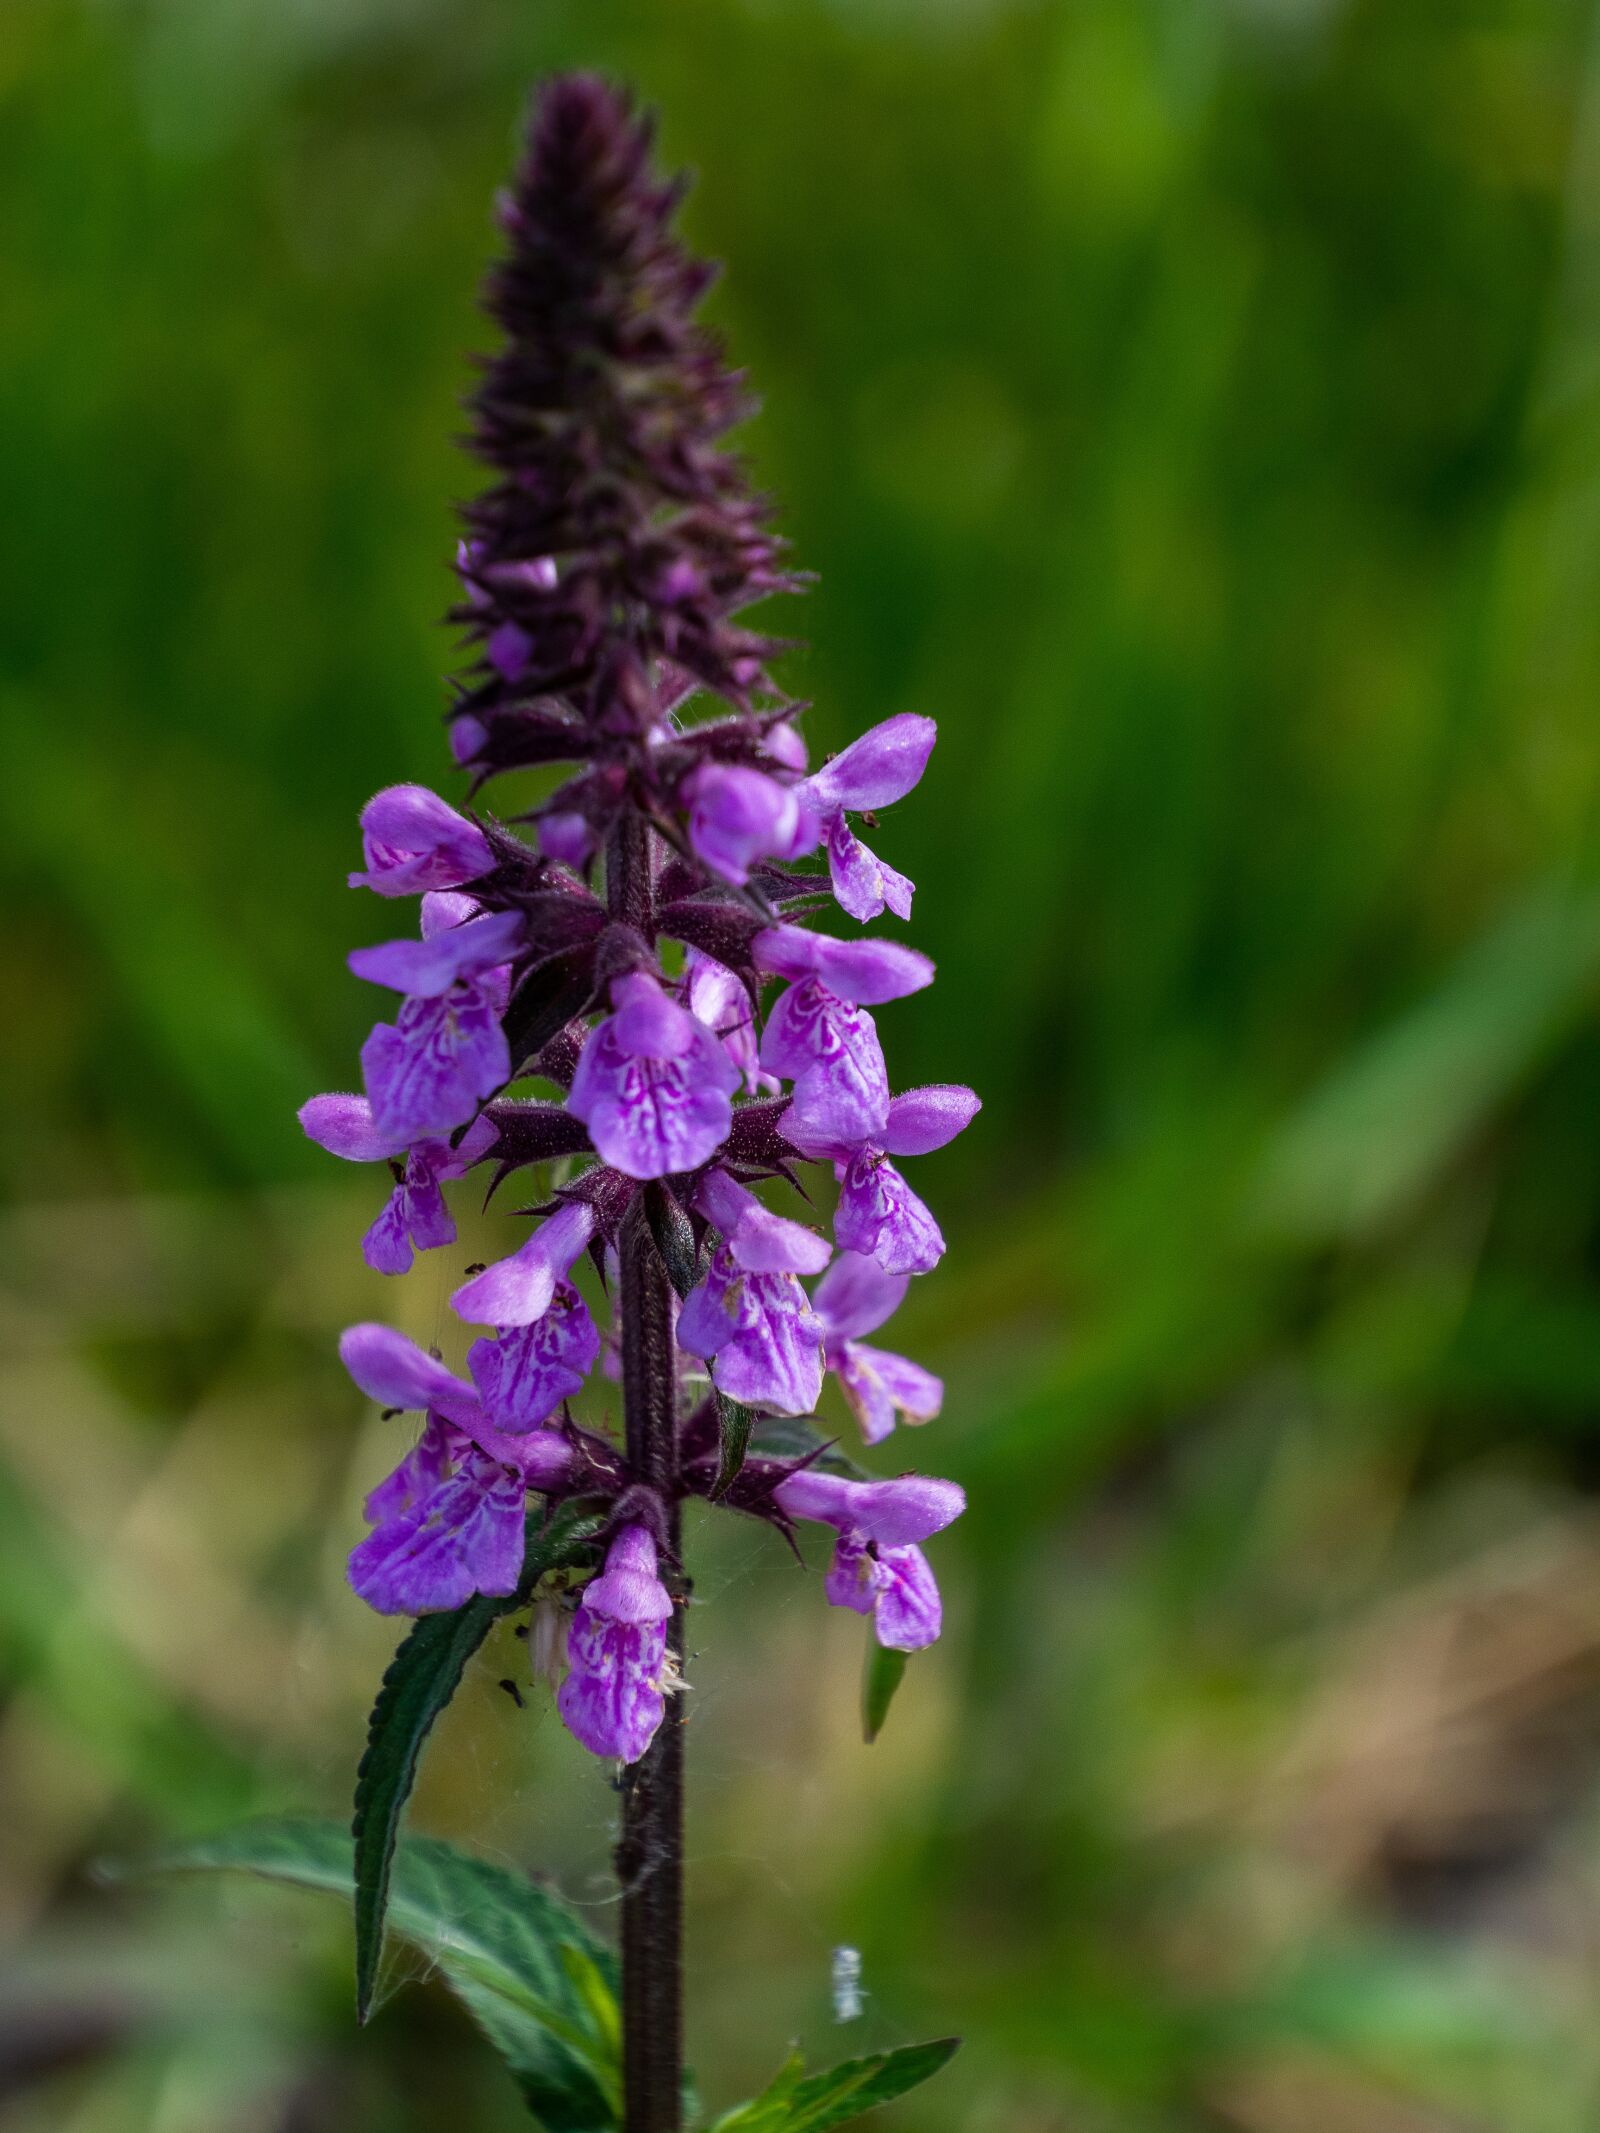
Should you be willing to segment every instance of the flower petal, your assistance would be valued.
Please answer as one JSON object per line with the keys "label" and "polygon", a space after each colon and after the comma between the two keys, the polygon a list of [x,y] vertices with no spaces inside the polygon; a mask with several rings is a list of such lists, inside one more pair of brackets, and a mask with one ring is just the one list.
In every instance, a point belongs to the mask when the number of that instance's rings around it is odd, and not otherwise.
{"label": "flower petal", "polygon": [[379,1160],[398,1151],[376,1128],[370,1103],[361,1095],[333,1093],[313,1097],[298,1110],[298,1120],[308,1137],[329,1152],[349,1161],[364,1162]]}
{"label": "flower petal", "polygon": [[826,1327],[829,1340],[853,1340],[884,1325],[903,1301],[909,1286],[909,1275],[889,1275],[870,1257],[844,1250],[837,1255],[813,1294],[813,1302]]}
{"label": "flower petal", "polygon": [[922,777],[938,735],[934,719],[914,714],[897,714],[868,730],[809,778],[802,789],[820,811],[843,807],[853,811],[874,810],[893,804],[912,790]]}
{"label": "flower petal", "polygon": [[815,976],[836,996],[857,1005],[877,1005],[913,993],[931,984],[935,970],[930,958],[897,943],[869,939],[841,942],[790,924],[779,924],[756,935],[751,949],[758,969],[796,981]]}
{"label": "flower petal", "polygon": [[357,976],[413,997],[433,997],[446,993],[458,979],[511,959],[521,942],[525,923],[520,912],[498,912],[475,917],[423,940],[398,940],[351,952],[347,963]]}
{"label": "flower petal", "polygon": [[933,1152],[955,1138],[983,1106],[973,1090],[961,1085],[929,1085],[904,1092],[891,1100],[885,1127],[877,1139],[888,1155],[910,1157]]}
{"label": "flower petal", "polygon": [[401,784],[378,793],[362,811],[361,822],[367,871],[349,875],[350,886],[366,886],[387,897],[449,888],[489,872],[495,861],[485,836],[438,795],[417,784]]}
{"label": "flower petal", "polygon": [[565,1203],[511,1256],[494,1264],[454,1292],[451,1306],[462,1319],[503,1328],[529,1324],[543,1316],[552,1301],[557,1280],[563,1277],[593,1236],[595,1225],[594,1209],[583,1203]]}

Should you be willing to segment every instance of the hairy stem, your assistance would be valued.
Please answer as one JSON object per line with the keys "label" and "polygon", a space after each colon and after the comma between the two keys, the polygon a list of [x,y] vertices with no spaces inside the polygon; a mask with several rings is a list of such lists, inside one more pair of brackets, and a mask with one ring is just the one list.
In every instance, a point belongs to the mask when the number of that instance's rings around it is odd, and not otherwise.
{"label": "hairy stem", "polygon": [[[648,1750],[623,1776],[621,1831],[614,1858],[621,1891],[621,1939],[624,2107],[623,2133],[678,2133],[682,2123],[683,1735],[681,1705],[674,1699]],[[669,1280],[639,1198],[635,1200],[620,1239],[619,1309],[627,1454],[636,1478],[656,1489],[670,1509],[669,1546],[678,1553],[676,1378]],[[608,899],[612,915],[653,938],[650,833],[644,822],[629,818],[615,833],[608,856]],[[673,1654],[682,1657],[682,1613],[675,1613],[668,1635]]]}

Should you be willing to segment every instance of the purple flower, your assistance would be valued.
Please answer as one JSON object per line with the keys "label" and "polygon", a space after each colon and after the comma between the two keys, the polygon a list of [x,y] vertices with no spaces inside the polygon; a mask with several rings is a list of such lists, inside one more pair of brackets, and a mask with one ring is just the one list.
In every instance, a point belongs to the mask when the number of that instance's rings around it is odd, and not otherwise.
{"label": "purple flower", "polygon": [[790,986],[770,1008],[758,1053],[762,1067],[773,1075],[793,1079],[793,1098],[783,1117],[783,1130],[794,1145],[797,1134],[819,1143],[856,1145],[883,1129],[890,1100],[888,1073],[873,1017],[863,1009],[842,1000],[815,978]]}
{"label": "purple flower", "polygon": [[884,1127],[890,1099],[887,1072],[874,1021],[860,1003],[881,1003],[915,991],[931,982],[934,967],[926,957],[896,944],[870,940],[842,943],[791,925],[779,925],[758,934],[752,947],[758,968],[794,980],[769,1011],[760,1049],[761,1065],[770,1072],[794,1080],[794,1097],[783,1130],[793,1142],[792,1124],[811,1141],[853,1146],[871,1139]]}
{"label": "purple flower", "polygon": [[479,1593],[504,1596],[514,1592],[521,1573],[525,1548],[525,1483],[517,1472],[480,1451],[468,1438],[436,1414],[429,1414],[422,1439],[402,1463],[366,1500],[365,1515],[374,1529],[350,1554],[347,1577],[358,1596],[380,1614],[418,1615],[454,1609]]}
{"label": "purple flower", "polygon": [[869,730],[797,789],[798,798],[819,815],[835,898],[848,915],[864,923],[880,915],[886,907],[902,920],[910,917],[914,885],[863,845],[846,823],[846,811],[876,811],[905,796],[921,778],[937,735],[934,720],[902,713]]}
{"label": "purple flower", "polygon": [[514,911],[453,919],[469,900],[440,894],[424,897],[422,940],[392,942],[353,953],[348,961],[356,975],[407,994],[394,1025],[377,1024],[361,1050],[363,1076],[376,1130],[392,1150],[446,1135],[472,1118],[479,1104],[498,1091],[510,1077],[509,1051],[500,1020],[507,994],[506,966],[522,941],[523,919]]}
{"label": "purple flower", "polygon": [[639,971],[616,980],[611,990],[615,1011],[597,1026],[586,1041],[568,1097],[568,1109],[585,1122],[601,1160],[630,1178],[645,1180],[696,1168],[709,1159],[727,1136],[732,1120],[731,1098],[740,1074],[715,1034],[669,998],[656,978]]}
{"label": "purple flower", "polygon": [[356,1592],[380,1613],[418,1614],[455,1608],[478,1592],[504,1596],[514,1590],[523,1564],[524,1494],[557,1481],[569,1469],[573,1453],[555,1432],[537,1432],[513,1444],[488,1425],[476,1395],[441,1364],[389,1327],[367,1323],[349,1328],[340,1341],[341,1358],[360,1389],[392,1410],[426,1412],[424,1436],[389,1477],[370,1493],[364,1510],[374,1530],[350,1556],[349,1577]]}
{"label": "purple flower", "polygon": [[[441,1138],[422,1141],[408,1152],[402,1173],[384,1209],[363,1239],[362,1252],[370,1267],[385,1274],[402,1274],[410,1268],[414,1252],[454,1243],[457,1230],[441,1189],[443,1182],[461,1177],[492,1145],[496,1134],[490,1121],[481,1117],[471,1125],[456,1148]],[[329,1094],[310,1099],[297,1114],[306,1135],[330,1152],[350,1161],[371,1162],[390,1154],[374,1123],[368,1100],[351,1094]]]}
{"label": "purple flower", "polygon": [[594,832],[584,815],[577,811],[556,809],[541,814],[538,819],[537,830],[541,852],[547,858],[581,872],[595,852],[596,840]]}
{"label": "purple flower", "polygon": [[773,1492],[777,1505],[792,1516],[832,1525],[839,1535],[825,1590],[830,1603],[873,1616],[877,1641],[888,1648],[911,1652],[932,1644],[940,1634],[943,1610],[930,1566],[917,1543],[948,1526],[965,1509],[965,1493],[954,1483],[917,1475],[864,1483],[810,1469],[789,1475]]}
{"label": "purple flower", "polygon": [[815,848],[820,834],[816,816],[797,796],[796,789],[756,769],[708,761],[695,770],[686,782],[683,795],[689,804],[688,832],[692,848],[712,873],[733,885],[746,885],[751,868],[764,858],[791,860]]}
{"label": "purple flower", "polygon": [[515,684],[527,671],[531,662],[534,639],[515,621],[506,620],[489,632],[485,645],[486,657],[506,684]]}
{"label": "purple flower", "polygon": [[495,861],[487,841],[480,831],[431,790],[416,784],[402,784],[380,791],[362,811],[361,823],[367,871],[348,876],[351,887],[367,886],[385,897],[449,889],[489,872]]}
{"label": "purple flower", "polygon": [[666,1638],[673,1603],[658,1575],[656,1546],[645,1526],[625,1526],[610,1544],[603,1572],[584,1589],[567,1640],[569,1671],[556,1696],[560,1715],[573,1736],[594,1754],[632,1764],[643,1755],[665,1715],[665,1696],[678,1686]]}
{"label": "purple flower", "polygon": [[490,1324],[500,1328],[532,1325],[550,1309],[557,1286],[592,1238],[597,1224],[593,1209],[584,1202],[565,1203],[511,1256],[494,1264],[455,1291],[450,1302],[458,1315],[469,1322]]}
{"label": "purple flower", "polygon": [[461,1381],[437,1358],[394,1329],[375,1322],[364,1322],[348,1328],[339,1341],[339,1355],[357,1387],[386,1409],[401,1412],[436,1412],[498,1461],[521,1470],[529,1487],[542,1488],[561,1476],[571,1465],[572,1453],[564,1438],[554,1431],[537,1432],[514,1439],[499,1432],[489,1420],[476,1391]]}
{"label": "purple flower", "polygon": [[725,1242],[714,1252],[706,1276],[684,1301],[676,1329],[680,1348],[709,1362],[713,1381],[728,1398],[773,1413],[798,1415],[812,1412],[821,1390],[823,1327],[795,1275],[819,1271],[831,1254],[827,1242],[802,1225],[771,1214],[751,1194],[722,1172],[712,1171],[696,1193],[695,1207],[724,1232]]}
{"label": "purple flower", "polygon": [[691,948],[686,956],[686,995],[688,1008],[698,1021],[715,1032],[742,1078],[748,1095],[777,1094],[780,1086],[776,1077],[761,1070],[751,998],[739,975],[701,951]]}
{"label": "purple flower", "polygon": [[835,1239],[841,1249],[875,1258],[886,1274],[909,1274],[930,1272],[946,1249],[935,1218],[888,1158],[929,1153],[954,1139],[982,1106],[973,1091],[959,1085],[933,1085],[906,1092],[889,1103],[881,1130],[853,1146],[841,1135],[817,1129],[814,1114],[797,1115],[793,1104],[783,1117],[780,1130],[804,1155],[833,1158],[842,1187],[835,1217]]}
{"label": "purple flower", "polygon": [[805,1225],[771,1213],[751,1192],[719,1168],[708,1172],[696,1190],[692,1206],[720,1231],[735,1262],[743,1270],[754,1272],[816,1273],[826,1266],[833,1252],[827,1241]]}
{"label": "purple flower", "polygon": [[824,1328],[826,1366],[835,1373],[867,1443],[877,1443],[893,1431],[897,1411],[909,1425],[927,1422],[939,1413],[944,1392],[941,1380],[908,1358],[870,1346],[859,1337],[882,1326],[899,1307],[909,1285],[909,1276],[886,1274],[873,1260],[844,1251],[832,1264],[814,1293],[813,1302]]}
{"label": "purple flower", "polygon": [[502,1330],[495,1339],[479,1339],[468,1352],[468,1367],[489,1418],[499,1428],[514,1432],[529,1430],[546,1420],[564,1401],[577,1395],[600,1353],[600,1337],[582,1297],[570,1283],[558,1281],[549,1307],[536,1321]]}

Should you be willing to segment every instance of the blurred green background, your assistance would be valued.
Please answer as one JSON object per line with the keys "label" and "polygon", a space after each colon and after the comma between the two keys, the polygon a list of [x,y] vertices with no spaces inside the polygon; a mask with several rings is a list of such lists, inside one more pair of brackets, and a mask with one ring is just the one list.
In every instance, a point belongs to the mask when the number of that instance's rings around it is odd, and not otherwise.
{"label": "blurred green background", "polygon": [[[950,1622],[871,1751],[856,1736],[857,1630],[756,1531],[704,1532],[694,1662],[693,2059],[717,2105],[760,2083],[795,2034],[815,2059],[958,2028],[965,2053],[894,2120],[935,2133],[1589,2133],[1600,2120],[1600,738],[1600,8],[1570,0],[7,0],[0,18],[0,679],[6,988],[0,1465],[0,2125],[9,2133],[501,2133],[521,2122],[512,2087],[436,1986],[407,1990],[357,2034],[338,1910],[250,1886],[98,1891],[85,1867],[262,1807],[343,1810],[369,1696],[393,1639],[341,1586],[361,1496],[397,1448],[335,1364],[338,1325],[380,1312],[431,1338],[461,1258],[508,1243],[503,1215],[388,1287],[356,1257],[374,1186],[304,1146],[292,1111],[312,1090],[347,1084],[374,1004],[342,956],[386,927],[343,883],[360,803],[383,782],[439,778],[452,502],[474,479],[453,442],[495,189],[531,78],[574,61],[619,71],[662,108],[666,153],[698,171],[689,231],[731,268],[714,306],[767,402],[747,444],[819,589],[782,620],[815,646],[788,670],[824,747],[898,710],[939,718],[932,771],[880,842],[921,884],[915,932],[941,982],[883,1017],[897,1080],[967,1079],[988,1101],[977,1128],[921,1174],[953,1245],[895,1330],[950,1382],[945,1417],[880,1458],[957,1475],[974,1509],[936,1548]],[[610,1793],[543,1706],[499,1693],[522,1654],[509,1640],[483,1657],[427,1759],[418,1823],[556,1876],[605,1925]],[[862,1950],[867,2014],[833,2023],[829,1949]]]}

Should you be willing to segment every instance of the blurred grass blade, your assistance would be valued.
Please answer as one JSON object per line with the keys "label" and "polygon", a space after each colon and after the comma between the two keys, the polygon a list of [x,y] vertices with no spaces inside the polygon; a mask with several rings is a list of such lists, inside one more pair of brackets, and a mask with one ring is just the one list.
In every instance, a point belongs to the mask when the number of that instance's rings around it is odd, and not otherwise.
{"label": "blurred grass blade", "polygon": [[[389,1913],[392,1929],[435,1964],[509,2066],[535,2119],[550,2133],[611,2133],[620,2116],[620,2081],[617,2064],[614,1960],[574,1913],[538,1885],[435,1840],[411,1839],[400,1845],[394,1858]],[[349,1897],[355,1856],[350,1838],[332,1823],[286,1819],[252,1823],[159,1856],[135,1869],[144,1873],[231,1871]],[[575,1954],[586,1987],[576,1989],[566,1952]]]}
{"label": "blurred grass blade", "polygon": [[867,1745],[875,1742],[886,1720],[890,1706],[904,1676],[908,1657],[906,1653],[881,1646],[869,1627],[862,1677],[861,1704],[863,1736]]}
{"label": "blurred grass blade", "polygon": [[959,2047],[960,2039],[948,2038],[846,2061],[825,2072],[800,2079],[800,2057],[793,2053],[768,2089],[718,2119],[709,2133],[825,2133],[899,2097],[939,2072]]}
{"label": "blurred grass blade", "polygon": [[434,1724],[459,1686],[466,1665],[499,1617],[525,1604],[541,1575],[578,1559],[599,1521],[559,1513],[540,1531],[531,1517],[524,1571],[516,1593],[503,1599],[480,1596],[452,1613],[422,1617],[405,1638],[386,1672],[369,1721],[367,1745],[358,1769],[354,1805],[354,1891],[358,2019],[365,2022],[370,2012],[382,1949],[391,1867],[402,1815],[415,1779],[422,1748]]}
{"label": "blurred grass blade", "polygon": [[1284,1128],[1269,1155],[1258,1204],[1270,1227],[1312,1239],[1367,1234],[1415,1202],[1439,1177],[1572,1020],[1581,1013],[1600,966],[1600,901],[1547,888],[1523,900],[1467,952],[1440,986],[1337,1068]]}

